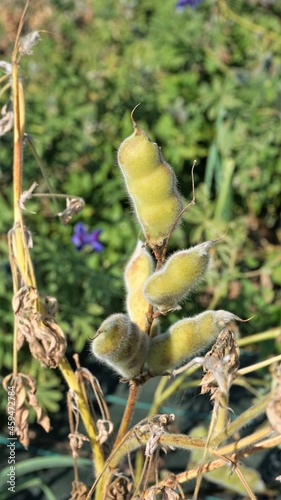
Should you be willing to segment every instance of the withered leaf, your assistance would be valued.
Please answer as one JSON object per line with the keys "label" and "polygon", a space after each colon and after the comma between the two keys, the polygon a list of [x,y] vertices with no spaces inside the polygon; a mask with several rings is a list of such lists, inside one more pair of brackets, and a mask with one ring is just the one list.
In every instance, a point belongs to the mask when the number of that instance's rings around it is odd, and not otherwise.
{"label": "withered leaf", "polygon": [[127,477],[121,475],[113,481],[110,485],[108,489],[107,498],[113,500],[128,500],[133,497],[131,497],[130,493],[132,490],[132,484]]}
{"label": "withered leaf", "polygon": [[13,301],[13,306],[17,319],[18,345],[19,349],[23,343],[23,338],[25,338],[29,344],[30,350],[33,356],[45,366],[49,366],[53,368],[57,367],[65,352],[66,348],[66,340],[63,332],[50,312],[55,312],[56,308],[56,300],[49,297],[45,298],[44,304],[39,303],[39,295],[37,290],[33,287],[22,287],[15,295]]}
{"label": "withered leaf", "polygon": [[61,218],[63,224],[67,224],[71,219],[74,214],[77,214],[84,209],[85,203],[83,199],[78,197],[68,197],[66,200],[66,209],[63,211],[57,214],[57,216]]}
{"label": "withered leaf", "polygon": [[87,487],[84,483],[77,481],[73,481],[72,483],[71,496],[69,500],[86,500],[88,494],[88,490],[89,491]]}
{"label": "withered leaf", "polygon": [[[202,379],[201,384],[201,395],[209,391],[213,396],[216,392],[219,385],[222,390],[222,386],[230,386],[239,367],[239,349],[234,334],[231,330],[224,329],[219,335],[211,350],[206,354],[205,358],[206,362],[202,364],[205,374]],[[216,382],[215,386],[212,384]]]}
{"label": "withered leaf", "polygon": [[88,438],[84,435],[78,432],[74,432],[76,433],[70,433],[68,436],[68,437],[70,441],[70,447],[72,450],[73,457],[77,457],[78,455],[78,450],[82,447],[84,442],[89,441],[89,438]]}
{"label": "withered leaf", "polygon": [[155,500],[159,498],[159,492],[162,496],[161,497],[162,500],[178,500],[181,498],[175,490],[171,488],[166,486],[160,487],[155,486],[155,487],[150,488],[147,492],[145,496],[145,500]]}
{"label": "withered leaf", "polygon": [[33,407],[36,413],[37,419],[37,423],[47,432],[51,431],[50,430],[50,420],[46,413],[44,411],[40,406],[37,398],[35,394],[30,392],[28,394],[28,401],[29,405]]}
{"label": "withered leaf", "polygon": [[30,406],[35,409],[37,416],[37,421],[47,433],[50,429],[50,422],[48,417],[40,406],[36,396],[36,382],[34,378],[20,373],[15,377],[11,374],[6,377],[3,381],[3,386],[6,391],[8,391],[8,387],[12,385],[14,389],[15,397],[15,432],[18,437],[19,435],[19,440],[24,447],[28,449],[29,441],[29,428],[28,421]]}
{"label": "withered leaf", "polygon": [[113,423],[109,420],[106,420],[98,419],[96,423],[98,431],[97,440],[98,441],[102,444],[107,441],[107,440],[109,436],[113,431],[114,425],[113,427]]}

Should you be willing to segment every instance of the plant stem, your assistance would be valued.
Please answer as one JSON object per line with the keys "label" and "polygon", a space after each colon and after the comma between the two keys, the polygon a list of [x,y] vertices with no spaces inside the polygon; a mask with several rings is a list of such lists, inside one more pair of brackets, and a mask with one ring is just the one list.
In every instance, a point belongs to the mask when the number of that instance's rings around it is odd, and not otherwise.
{"label": "plant stem", "polygon": [[257,370],[265,367],[273,363],[275,363],[281,360],[281,354],[279,355],[266,360],[260,362],[250,366],[246,367],[242,369],[238,370],[237,375],[244,375]]}
{"label": "plant stem", "polygon": [[275,327],[277,328],[272,328],[264,332],[262,332],[242,338],[238,339],[237,342],[239,347],[242,347],[246,345],[253,344],[266,340],[277,338],[281,333],[281,327]]}
{"label": "plant stem", "polygon": [[[134,432],[127,436],[125,438],[119,445],[119,448],[115,450],[108,464],[111,468],[117,467],[123,457],[127,454],[133,451],[141,446],[146,445],[148,441],[151,437],[151,431],[147,431],[142,433],[138,433]],[[159,440],[159,446],[181,448],[186,450],[199,449],[203,450],[206,443],[206,438],[192,437],[180,434],[163,434]]]}
{"label": "plant stem", "polygon": [[79,408],[88,436],[90,440],[93,452],[94,460],[94,464],[97,476],[102,469],[104,465],[104,459],[101,447],[97,439],[97,431],[93,421],[90,414],[88,405],[84,398],[82,390],[72,369],[67,359],[64,356],[59,363],[59,367],[70,389],[76,393],[78,400]]}
{"label": "plant stem", "polygon": [[248,409],[244,412],[232,422],[213,439],[211,440],[211,444],[212,448],[216,448],[222,442],[230,437],[241,428],[246,425],[252,420],[265,411],[266,406],[271,396],[271,392],[257,403],[253,405]]}
{"label": "plant stem", "polygon": [[[149,416],[151,416],[158,412],[162,404],[173,394],[183,387],[183,385],[186,379],[191,376],[194,372],[198,370],[199,366],[195,365],[185,371],[179,376],[178,376],[165,388],[166,383],[167,385],[167,379],[166,375],[161,378],[154,397],[152,405],[149,411]],[[195,387],[198,387],[198,383],[196,383]]]}
{"label": "plant stem", "polygon": [[273,434],[274,432],[270,426],[260,429],[252,434],[236,441],[222,447],[216,450],[217,453],[221,455],[227,455],[245,450],[247,447],[247,450],[254,446],[263,446],[261,445],[267,441],[264,439],[270,437],[270,434]]}
{"label": "plant stem", "polygon": [[18,64],[14,61],[12,68],[13,95],[14,119],[14,147],[13,170],[14,201],[14,221],[19,223],[21,218],[20,213],[19,203],[21,194],[21,180],[22,174],[21,167],[22,149],[20,129],[20,110],[19,103],[18,80]]}
{"label": "plant stem", "polygon": [[[18,85],[18,65],[14,60],[12,67],[12,88],[14,112],[14,132],[13,177],[14,201],[14,224],[18,223],[19,224],[21,220],[21,215],[19,205],[19,201],[21,194],[21,147],[20,124],[20,119],[19,112],[20,114]],[[14,327],[13,348],[13,376],[17,378],[18,368],[17,341],[18,335],[17,320],[15,319]],[[15,236],[18,241],[18,246],[20,250],[20,261],[24,263],[25,262],[21,234],[18,233],[20,228],[16,228]],[[18,288],[17,269],[14,261],[12,267],[14,273],[13,278],[14,292],[15,294]],[[11,260],[13,259],[12,253],[10,256]],[[25,268],[24,264],[22,268]]]}
{"label": "plant stem", "polygon": [[[188,481],[197,477],[201,470],[203,474],[209,472],[223,466],[225,466],[228,461],[236,463],[238,459],[252,454],[262,450],[262,449],[280,445],[281,440],[281,436],[279,435],[271,439],[254,444],[252,447],[246,450],[245,449],[236,451],[231,455],[216,460],[210,461],[202,466],[197,467],[179,474],[175,478],[178,483],[183,483]],[[169,484],[170,476],[156,485],[159,487]],[[216,451],[216,453],[224,453],[228,450],[230,450],[231,445],[230,445]],[[235,445],[235,443],[232,444],[232,450]],[[162,444],[162,437],[161,442]]]}
{"label": "plant stem", "polygon": [[117,447],[124,437],[128,429],[132,416],[135,406],[135,404],[141,388],[141,385],[131,380],[130,385],[129,394],[127,403],[119,429],[117,437],[113,448]]}

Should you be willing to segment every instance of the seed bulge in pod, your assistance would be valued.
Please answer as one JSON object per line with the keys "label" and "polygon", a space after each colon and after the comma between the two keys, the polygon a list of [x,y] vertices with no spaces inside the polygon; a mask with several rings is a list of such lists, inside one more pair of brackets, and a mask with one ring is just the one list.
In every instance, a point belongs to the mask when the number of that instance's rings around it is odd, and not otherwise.
{"label": "seed bulge in pod", "polygon": [[147,241],[152,247],[162,245],[163,241],[168,235],[177,217],[180,213],[182,209],[182,205],[176,185],[176,176],[172,169],[164,159],[160,149],[157,144],[151,141],[143,130],[139,128],[133,119],[134,133],[129,137],[123,141],[118,150],[118,163],[124,177],[127,189],[133,203],[134,209]]}
{"label": "seed bulge in pod", "polygon": [[164,314],[172,310],[181,309],[180,304],[197,285],[203,280],[209,265],[210,259],[209,250],[217,240],[210,240],[186,250],[176,252],[168,259],[163,267],[158,271],[154,273],[149,277],[144,286],[144,296],[148,302],[160,310]]}
{"label": "seed bulge in pod", "polygon": [[104,321],[98,330],[91,344],[91,350],[95,357],[106,364],[111,367],[119,374],[123,377],[129,379],[139,375],[144,364],[147,353],[149,340],[147,335],[141,331],[135,323],[131,322],[125,314],[118,313],[110,316]]}
{"label": "seed bulge in pod", "polygon": [[223,310],[213,311],[210,310],[191,318],[185,318],[172,325],[166,333],[151,339],[148,354],[146,359],[146,363],[150,373],[154,375],[159,375],[172,371],[203,351],[213,342],[221,331],[225,328],[227,324],[233,321],[242,321],[237,316],[229,312]]}

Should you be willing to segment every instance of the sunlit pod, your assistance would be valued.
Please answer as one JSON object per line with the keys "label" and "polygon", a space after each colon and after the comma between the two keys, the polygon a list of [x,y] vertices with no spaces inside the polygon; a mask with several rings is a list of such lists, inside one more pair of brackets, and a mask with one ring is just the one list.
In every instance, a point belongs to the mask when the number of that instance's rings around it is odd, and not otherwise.
{"label": "sunlit pod", "polygon": [[201,353],[208,348],[227,324],[233,321],[242,321],[237,316],[229,312],[222,310],[214,311],[210,310],[191,318],[186,318],[179,321],[172,325],[167,332],[152,339],[150,343],[148,354],[146,360],[147,366],[151,374],[158,375],[169,372],[182,365],[188,360]]}
{"label": "sunlit pod", "polygon": [[161,151],[157,144],[151,141],[143,130],[142,131],[133,120],[134,133],[121,143],[118,153],[118,162],[124,178],[128,192],[132,200],[137,217],[147,241],[152,246],[160,246],[168,235],[175,221],[182,209],[182,205],[176,185],[176,177],[174,172],[167,162],[163,158]]}
{"label": "sunlit pod", "polygon": [[133,253],[125,269],[124,276],[127,294],[126,299],[126,306],[127,312],[131,320],[138,325],[141,330],[145,331],[147,327],[147,315],[149,304],[146,300],[143,294],[143,287],[145,282],[152,272],[153,268],[153,260],[151,255],[143,245],[143,241],[139,240]]}
{"label": "sunlit pod", "polygon": [[144,288],[144,296],[149,303],[156,307],[164,314],[171,310],[182,309],[179,305],[198,284],[204,279],[210,260],[209,250],[217,240],[211,240],[190,248],[190,249],[177,252],[172,255],[161,269],[150,276],[146,282]]}
{"label": "sunlit pod", "polygon": [[98,330],[91,344],[91,350],[95,357],[112,368],[123,377],[129,379],[135,377],[141,372],[148,350],[148,336],[140,330],[136,324],[132,322],[125,314],[118,313],[110,316],[104,321]]}

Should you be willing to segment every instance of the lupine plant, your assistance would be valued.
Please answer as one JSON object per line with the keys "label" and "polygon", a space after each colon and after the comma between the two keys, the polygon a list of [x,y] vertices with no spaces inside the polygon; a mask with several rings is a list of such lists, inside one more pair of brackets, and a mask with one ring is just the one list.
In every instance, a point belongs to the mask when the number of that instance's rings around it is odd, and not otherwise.
{"label": "lupine plant", "polygon": [[[125,266],[124,275],[126,309],[105,318],[91,341],[93,372],[98,374],[101,361],[121,376],[121,382],[129,384],[129,397],[119,428],[114,430],[108,408],[98,380],[90,371],[82,367],[76,354],[76,371],[72,369],[66,355],[67,339],[56,319],[57,303],[55,298],[46,296],[38,288],[31,255],[32,235],[25,225],[23,214],[29,199],[36,195],[36,183],[28,191],[22,192],[22,177],[25,173],[22,156],[23,142],[32,140],[25,134],[24,88],[19,75],[19,65],[22,57],[31,53],[33,44],[38,41],[39,33],[34,32],[20,39],[27,3],[18,30],[11,64],[4,64],[6,91],[11,84],[13,111],[5,114],[6,132],[13,127],[14,139],[13,179],[14,185],[14,224],[8,235],[8,241],[14,290],[13,302],[14,322],[13,372],[3,379],[3,388],[15,387],[16,399],[15,427],[20,441],[27,449],[29,442],[28,416],[31,407],[35,410],[38,424],[48,433],[50,426],[49,418],[40,406],[36,396],[37,382],[26,373],[21,373],[16,355],[26,341],[32,356],[48,369],[59,369],[69,387],[67,401],[70,431],[69,442],[73,457],[74,479],[70,495],[72,499],[128,499],[185,498],[185,483],[196,478],[193,495],[197,499],[204,475],[211,481],[227,484],[230,489],[254,499],[256,494],[265,490],[258,472],[242,463],[245,457],[280,444],[280,369],[277,364],[281,356],[276,356],[246,368],[239,370],[239,343],[235,336],[235,323],[246,321],[238,316],[240,311],[211,310],[189,317],[180,317],[180,310],[185,300],[192,295],[207,273],[213,252],[224,235],[214,235],[214,239],[170,254],[170,240],[184,213],[191,212],[196,201],[193,175],[194,163],[191,171],[192,201],[184,205],[173,169],[165,160],[161,150],[138,125],[134,118],[136,110],[131,113],[133,134],[122,142],[118,151],[118,162],[133,209],[142,234]],[[175,415],[158,413],[161,404],[199,368],[203,367],[204,373],[198,381],[202,393],[210,393],[213,406],[209,427],[198,427],[187,436],[173,430]],[[273,382],[271,390],[261,396],[235,420],[230,420],[229,393],[233,384],[250,387],[244,376],[270,364]],[[130,427],[131,418],[142,387],[154,376],[162,376],[147,418]],[[178,475],[159,475],[159,453],[161,449],[173,453],[178,449],[188,450],[191,455]],[[82,223],[76,223],[72,240],[78,251],[87,245],[98,252],[103,249],[99,240],[100,230],[89,232]],[[93,464],[93,483],[89,485],[80,483],[77,462],[81,448],[86,441],[90,441]],[[83,200],[72,194],[66,194],[67,205],[65,210],[56,214],[65,224],[84,207]],[[241,437],[240,430],[266,411],[268,419],[260,428]],[[89,388],[93,391],[100,413],[100,419],[91,410]],[[254,339],[244,339],[244,345]],[[169,388],[166,382],[173,378]],[[263,340],[256,335],[255,341]],[[165,326],[171,317],[169,327]]]}

